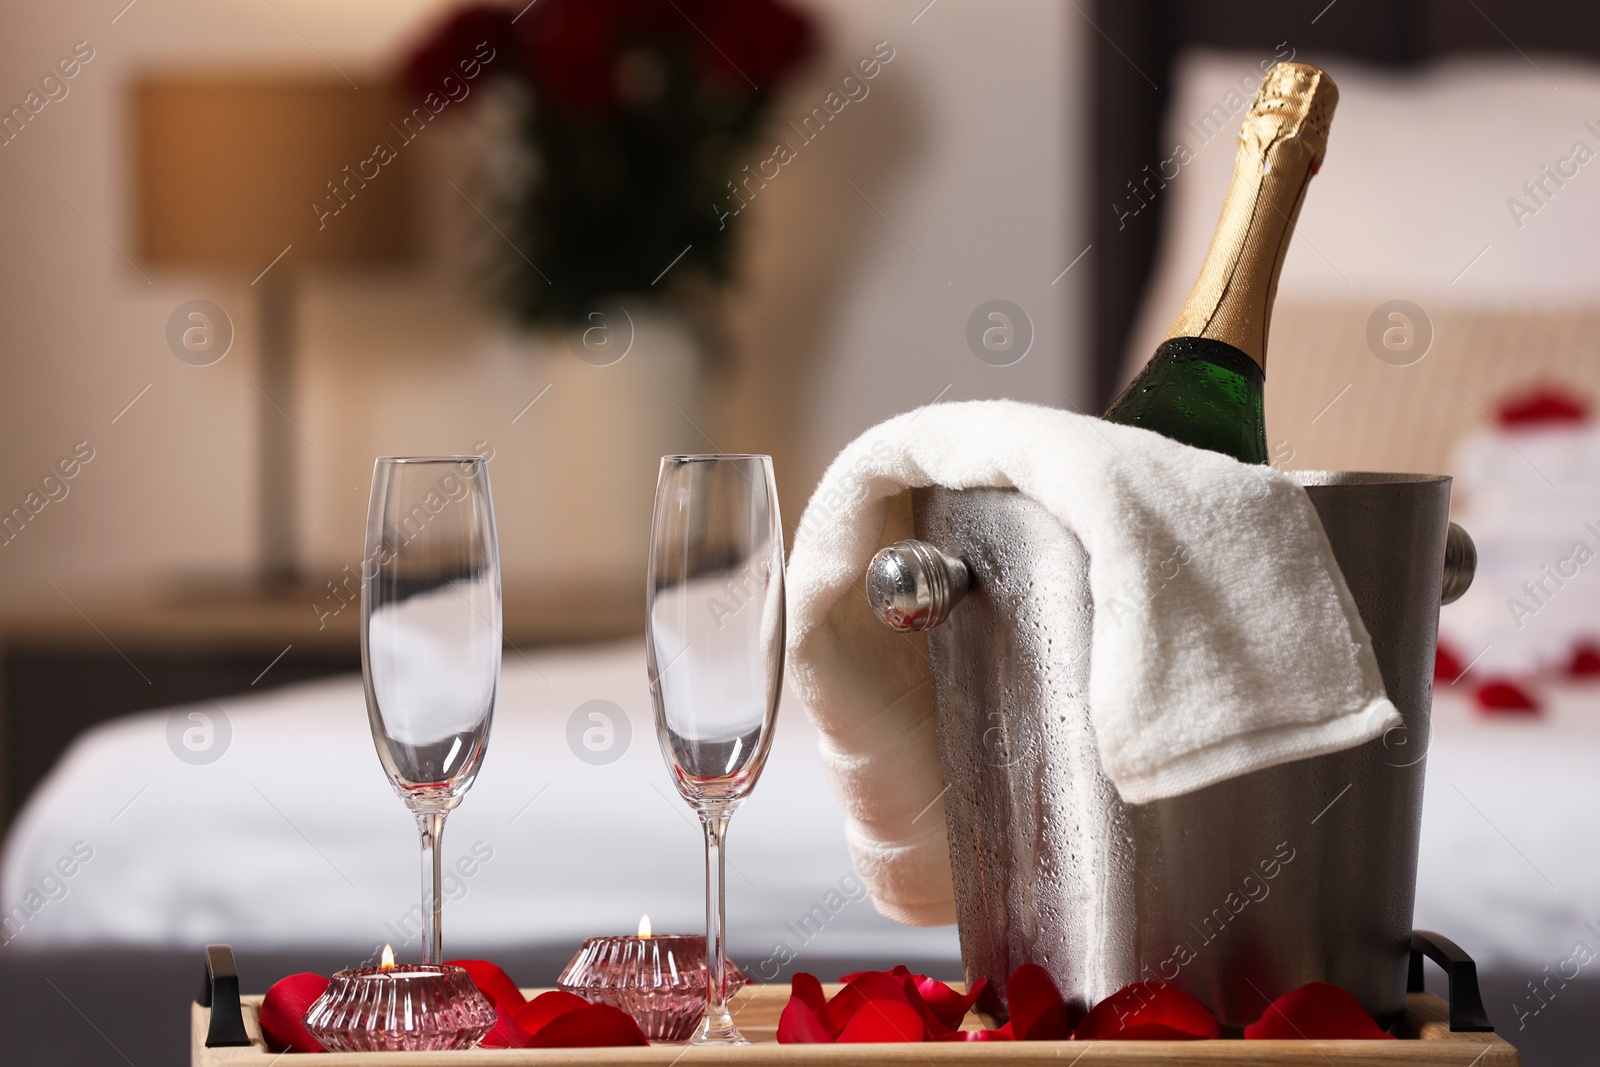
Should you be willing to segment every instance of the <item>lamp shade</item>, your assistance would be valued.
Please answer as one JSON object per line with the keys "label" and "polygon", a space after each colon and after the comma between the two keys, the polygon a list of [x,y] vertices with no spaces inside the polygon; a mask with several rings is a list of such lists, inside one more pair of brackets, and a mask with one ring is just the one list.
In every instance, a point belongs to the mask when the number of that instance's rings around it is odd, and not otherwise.
{"label": "lamp shade", "polygon": [[413,249],[412,160],[404,121],[411,111],[393,89],[368,85],[358,90],[342,79],[310,76],[175,75],[145,77],[134,88],[139,243],[145,260],[156,266],[214,269],[255,275],[291,246],[283,264],[291,269],[312,264],[375,264],[405,259]]}

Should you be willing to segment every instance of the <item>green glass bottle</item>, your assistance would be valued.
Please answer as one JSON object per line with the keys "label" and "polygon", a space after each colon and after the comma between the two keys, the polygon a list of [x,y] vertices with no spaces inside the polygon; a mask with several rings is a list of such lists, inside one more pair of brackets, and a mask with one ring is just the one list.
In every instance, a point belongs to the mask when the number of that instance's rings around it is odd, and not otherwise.
{"label": "green glass bottle", "polygon": [[1303,63],[1279,63],[1268,72],[1243,122],[1232,180],[1206,260],[1181,313],[1148,364],[1103,416],[1106,420],[1145,428],[1193,446],[1219,452],[1248,463],[1267,463],[1263,386],[1268,327],[1280,271],[1308,183],[1322,162],[1338,90],[1323,71]]}

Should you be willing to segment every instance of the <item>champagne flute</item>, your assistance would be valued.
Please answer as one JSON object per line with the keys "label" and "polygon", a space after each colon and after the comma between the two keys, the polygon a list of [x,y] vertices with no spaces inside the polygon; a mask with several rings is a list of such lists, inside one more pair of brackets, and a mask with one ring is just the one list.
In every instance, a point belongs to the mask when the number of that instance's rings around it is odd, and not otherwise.
{"label": "champagne flute", "polygon": [[446,815],[458,805],[480,769],[490,729],[501,663],[501,587],[497,535],[486,460],[476,456],[381,457],[375,462],[362,569],[361,646],[366,699],[375,748],[396,792],[415,816],[421,840],[423,963],[442,963],[441,841]]}
{"label": "champagne flute", "polygon": [[647,660],[659,742],[678,791],[698,813],[705,833],[707,892],[707,1008],[693,1044],[748,1044],[733,1023],[727,1004],[728,974],[725,939],[726,833],[733,812],[753,788],[768,755],[782,678],[784,638],[784,544],[770,457],[761,455],[678,455],[662,457],[656,493],[648,577]]}

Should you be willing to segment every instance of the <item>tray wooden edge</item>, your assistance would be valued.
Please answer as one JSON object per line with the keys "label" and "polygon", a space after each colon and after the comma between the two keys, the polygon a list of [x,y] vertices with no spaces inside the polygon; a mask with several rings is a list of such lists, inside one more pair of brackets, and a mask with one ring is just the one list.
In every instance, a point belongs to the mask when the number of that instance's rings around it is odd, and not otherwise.
{"label": "tray wooden edge", "polygon": [[[1245,1067],[1279,1067],[1297,1063],[1368,1067],[1396,1064],[1471,1064],[1475,1067],[1521,1067],[1517,1050],[1496,1033],[1454,1033],[1448,1030],[1446,1004],[1433,994],[1409,993],[1403,1031],[1416,1037],[1405,1041],[1201,1041],[954,1043],[854,1045],[779,1045],[774,1042],[777,1016],[789,995],[785,985],[747,987],[732,1004],[741,1028],[756,1044],[734,1049],[675,1046],[551,1050],[503,1049],[439,1053],[327,1053],[316,1056],[319,1067],[375,1067],[436,1064],[570,1064],[576,1067],[624,1067],[736,1061],[749,1064],[775,1063],[790,1067],[884,1063],[963,1067],[967,1065],[1075,1063],[1077,1058],[1112,1060],[1127,1067],[1207,1067],[1223,1063]],[[266,1051],[259,1024],[260,995],[241,997],[244,1021],[252,1046],[209,1049],[204,1046],[210,1011],[196,1004],[191,1005],[192,1067],[273,1067],[283,1056]]]}

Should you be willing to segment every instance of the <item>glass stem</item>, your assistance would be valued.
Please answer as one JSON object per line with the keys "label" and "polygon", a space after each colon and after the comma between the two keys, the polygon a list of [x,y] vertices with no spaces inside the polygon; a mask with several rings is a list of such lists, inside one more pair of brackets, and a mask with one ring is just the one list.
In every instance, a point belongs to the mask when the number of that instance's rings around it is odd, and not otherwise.
{"label": "glass stem", "polygon": [[442,867],[441,848],[446,812],[417,812],[416,816],[421,841],[422,859],[421,887],[422,895],[422,963],[432,965],[442,964]]}
{"label": "glass stem", "polygon": [[706,1015],[699,1034],[700,1039],[727,1040],[738,1036],[727,1003],[727,960],[725,936],[726,838],[730,815],[725,812],[701,812],[701,819],[705,835],[706,854],[707,1000]]}

